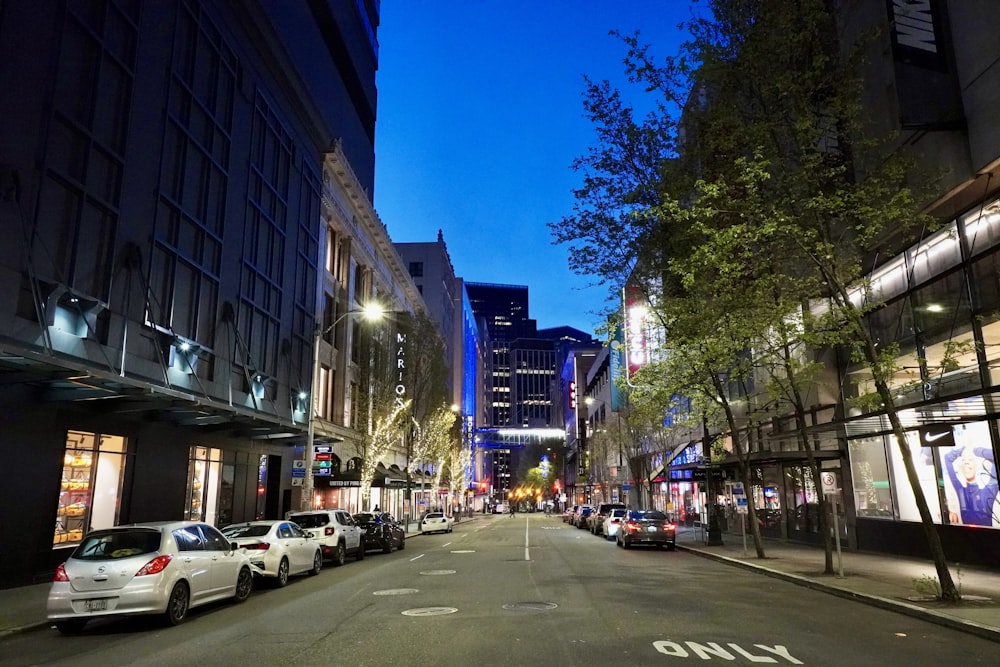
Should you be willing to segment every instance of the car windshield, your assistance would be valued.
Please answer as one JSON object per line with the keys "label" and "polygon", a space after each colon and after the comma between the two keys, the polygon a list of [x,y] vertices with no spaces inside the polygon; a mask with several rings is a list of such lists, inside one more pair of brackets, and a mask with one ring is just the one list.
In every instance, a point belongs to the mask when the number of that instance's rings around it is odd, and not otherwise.
{"label": "car windshield", "polygon": [[124,558],[158,551],[161,543],[161,534],[159,530],[147,529],[137,529],[133,530],[106,532],[96,532],[89,534],[74,552],[72,558],[80,560],[103,560]]}
{"label": "car windshield", "polygon": [[326,526],[329,522],[329,516],[323,513],[316,514],[305,514],[292,517],[297,524],[303,528],[316,528]]}
{"label": "car windshield", "polygon": [[356,522],[360,524],[364,524],[373,523],[377,520],[374,514],[367,513],[361,513],[353,515]]}
{"label": "car windshield", "polygon": [[638,511],[633,511],[629,513],[629,519],[635,521],[665,521],[669,518],[662,512],[657,510],[640,510]]}
{"label": "car windshield", "polygon": [[625,515],[626,514],[626,510],[622,509],[613,509],[615,510],[611,510],[610,515],[612,518],[621,517]]}
{"label": "car windshield", "polygon": [[271,526],[270,524],[263,525],[259,524],[252,525],[245,524],[241,525],[233,525],[225,527],[222,531],[225,536],[231,539],[235,539],[266,536],[269,533]]}
{"label": "car windshield", "polygon": [[430,513],[425,517],[428,519],[440,519],[444,517],[445,516],[441,513]]}

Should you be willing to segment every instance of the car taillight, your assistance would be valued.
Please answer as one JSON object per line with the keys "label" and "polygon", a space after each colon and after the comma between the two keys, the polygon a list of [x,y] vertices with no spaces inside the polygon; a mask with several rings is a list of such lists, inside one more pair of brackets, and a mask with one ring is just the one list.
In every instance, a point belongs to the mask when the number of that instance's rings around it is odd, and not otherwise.
{"label": "car taillight", "polygon": [[65,570],[65,564],[63,563],[58,566],[55,572],[54,579],[55,582],[68,582],[69,578]]}
{"label": "car taillight", "polygon": [[163,571],[172,560],[172,556],[167,554],[158,556],[150,561],[139,570],[137,572],[135,576],[141,576],[157,574]]}
{"label": "car taillight", "polygon": [[260,550],[265,551],[269,549],[269,543],[261,542],[261,543],[242,545],[248,550]]}
{"label": "car taillight", "polygon": [[620,524],[620,519],[616,518],[613,518],[609,521],[613,524]]}
{"label": "car taillight", "polygon": [[329,536],[334,535],[335,531],[333,527],[328,526],[324,528],[324,535]]}
{"label": "car taillight", "polygon": [[664,524],[663,525],[663,529],[667,531],[671,531],[676,529],[676,528],[675,524],[671,523],[666,523]]}
{"label": "car taillight", "polygon": [[638,530],[638,523],[637,523],[633,521],[629,521],[625,524],[625,528],[630,531],[633,531]]}

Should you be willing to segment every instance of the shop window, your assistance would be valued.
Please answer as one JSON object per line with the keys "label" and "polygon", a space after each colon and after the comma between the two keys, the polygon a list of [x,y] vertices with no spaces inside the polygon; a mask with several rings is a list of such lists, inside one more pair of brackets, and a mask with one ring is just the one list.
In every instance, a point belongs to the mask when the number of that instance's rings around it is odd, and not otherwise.
{"label": "shop window", "polygon": [[849,441],[849,455],[852,472],[856,512],[859,517],[894,518],[889,471],[886,457],[885,442],[881,436],[853,440]]}
{"label": "shop window", "polygon": [[983,421],[956,425],[951,429],[954,445],[937,450],[940,476],[943,482],[944,494],[948,523],[956,525],[967,525],[1000,528],[1000,502],[996,465],[988,424]]}
{"label": "shop window", "polygon": [[[915,431],[907,433],[907,444],[917,475],[920,487],[928,505],[934,523],[941,523],[942,517],[938,493],[937,474],[935,468],[933,453],[934,448],[921,446],[919,433]],[[897,442],[894,437],[888,441],[894,494],[900,521],[921,522],[916,504],[914,491],[908,480]]]}
{"label": "shop window", "polygon": [[66,437],[63,471],[53,542],[55,546],[74,546],[80,542],[85,534],[95,529],[117,526],[123,477],[126,463],[126,443],[124,437],[69,430]]}
{"label": "shop window", "polygon": [[221,449],[194,446],[190,448],[187,489],[186,495],[187,501],[184,518],[188,520],[203,521],[214,524],[217,520],[222,453]]}

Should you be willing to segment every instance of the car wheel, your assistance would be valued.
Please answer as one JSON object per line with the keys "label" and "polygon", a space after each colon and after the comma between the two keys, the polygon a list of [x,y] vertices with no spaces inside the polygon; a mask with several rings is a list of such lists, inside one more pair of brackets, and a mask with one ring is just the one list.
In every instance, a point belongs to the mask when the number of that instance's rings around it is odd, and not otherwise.
{"label": "car wheel", "polygon": [[245,567],[240,570],[237,580],[234,598],[235,602],[243,602],[249,598],[253,588],[253,576],[249,567]]}
{"label": "car wheel", "polygon": [[388,554],[392,553],[392,536],[387,536],[384,541],[382,549],[383,553]]}
{"label": "car wheel", "polygon": [[175,626],[181,624],[186,618],[189,607],[190,596],[187,584],[183,582],[177,582],[171,591],[164,616],[166,621],[170,625]]}
{"label": "car wheel", "polygon": [[346,560],[346,547],[343,542],[339,542],[335,549],[334,556],[334,565],[339,567],[345,564]]}
{"label": "car wheel", "polygon": [[287,558],[282,558],[277,571],[276,584],[279,587],[283,587],[287,585],[289,577],[289,564]]}
{"label": "car wheel", "polygon": [[356,560],[359,561],[363,560],[365,556],[365,544],[364,540],[360,540],[356,553]]}
{"label": "car wheel", "polygon": [[85,619],[73,619],[69,620],[56,621],[55,626],[60,633],[68,635],[72,634],[76,634],[82,631],[87,622]]}
{"label": "car wheel", "polygon": [[624,538],[622,542],[622,547],[627,550],[630,549],[630,544],[626,537]]}
{"label": "car wheel", "polygon": [[317,550],[314,556],[313,566],[311,570],[309,570],[309,574],[313,576],[318,575],[322,568],[323,560],[321,552]]}
{"label": "car wheel", "polygon": [[668,544],[667,545],[667,549],[670,551],[675,551],[676,546],[674,543],[670,543]]}
{"label": "car wheel", "polygon": [[398,548],[399,550],[403,550],[405,547],[405,536],[404,536],[400,538],[400,542]]}

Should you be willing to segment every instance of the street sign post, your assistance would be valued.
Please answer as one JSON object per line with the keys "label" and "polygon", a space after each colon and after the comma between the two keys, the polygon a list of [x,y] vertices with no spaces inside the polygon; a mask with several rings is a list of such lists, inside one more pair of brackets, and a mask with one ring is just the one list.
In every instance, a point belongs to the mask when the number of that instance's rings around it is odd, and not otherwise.
{"label": "street sign post", "polygon": [[832,471],[821,471],[820,476],[822,491],[830,503],[832,514],[834,536],[838,562],[838,578],[844,577],[841,547],[839,529],[838,506],[838,494],[840,490],[836,484],[836,474]]}
{"label": "street sign post", "polygon": [[744,486],[742,482],[733,482],[732,492],[737,511],[741,518],[741,530],[743,545],[744,556],[748,555],[747,554],[746,525],[746,518],[748,511],[747,499]]}

